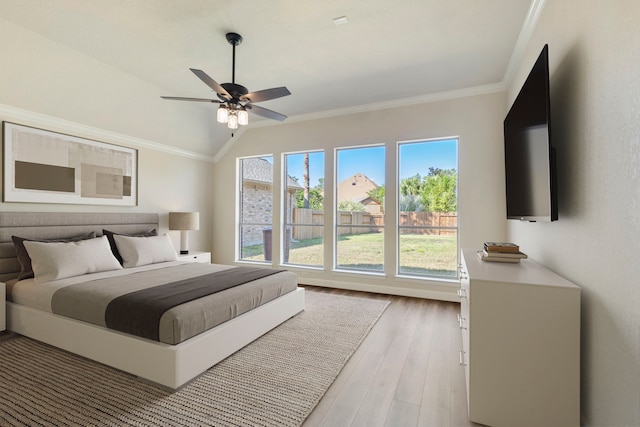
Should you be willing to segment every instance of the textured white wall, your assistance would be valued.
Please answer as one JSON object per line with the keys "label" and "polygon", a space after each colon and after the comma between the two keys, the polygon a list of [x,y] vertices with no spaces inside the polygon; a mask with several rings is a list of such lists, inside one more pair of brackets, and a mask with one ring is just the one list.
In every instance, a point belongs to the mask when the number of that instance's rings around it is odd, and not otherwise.
{"label": "textured white wall", "polygon": [[73,50],[0,18],[0,44],[4,58],[0,69],[0,103],[98,128],[165,144],[180,140],[180,147],[185,150],[197,151],[198,143],[209,139],[209,128],[216,122],[211,119],[211,109],[197,103],[186,103],[170,102],[160,99],[160,95],[166,93],[166,89],[156,87],[130,74],[114,68],[96,59]]}
{"label": "textured white wall", "polygon": [[[13,122],[138,149],[138,191],[139,203],[137,207],[11,203],[0,203],[0,211],[113,212],[159,212],[162,232],[168,231],[167,212],[173,210],[199,210],[202,230],[190,232],[190,249],[210,250],[211,246],[213,196],[208,185],[211,181],[213,164],[206,156],[176,155],[164,150],[163,144],[178,139],[183,150],[191,150],[208,138],[207,126],[211,121],[204,109],[176,109],[159,99],[160,90],[130,75],[0,19],[0,44],[4,58],[0,71],[0,120]],[[179,235],[177,231],[170,231],[174,244],[179,248]]]}
{"label": "textured white wall", "polygon": [[[232,263],[234,259],[235,219],[235,198],[229,193],[230,185],[236,181],[236,157],[270,154],[274,156],[275,188],[279,188],[281,153],[325,149],[325,210],[332,212],[334,178],[331,174],[335,148],[372,144],[385,144],[387,154],[386,183],[394,182],[396,142],[441,137],[459,136],[459,193],[460,237],[461,247],[478,247],[486,240],[503,239],[506,234],[504,215],[504,188],[503,169],[502,120],[506,100],[504,91],[386,110],[354,114],[339,117],[287,123],[247,130],[214,166],[214,194],[226,194],[214,205],[214,260],[221,263]],[[444,292],[451,296],[455,293],[455,285],[444,287],[436,282],[394,279],[392,267],[391,274],[384,278],[322,271],[300,271],[302,283],[322,284],[375,291],[404,288],[407,293],[421,295],[422,291]],[[389,225],[386,229],[385,254],[395,253],[394,208],[387,208],[386,220]],[[280,222],[280,195],[276,193],[274,203],[274,221]],[[387,185],[385,194],[390,207],[395,199],[395,189]],[[331,238],[331,227],[325,227],[325,243]],[[326,244],[325,259],[331,259],[331,247]],[[280,247],[274,243],[274,254]]]}
{"label": "textured white wall", "polygon": [[509,92],[508,101],[510,105],[543,45],[549,43],[552,108],[552,137],[558,151],[559,191],[559,221],[552,223],[532,223],[508,222],[508,238],[521,246],[530,256],[582,288],[582,420],[585,425],[640,425],[640,267],[640,221],[637,213],[640,208],[640,58],[640,2],[633,0],[606,2],[594,0],[555,0],[547,1]]}

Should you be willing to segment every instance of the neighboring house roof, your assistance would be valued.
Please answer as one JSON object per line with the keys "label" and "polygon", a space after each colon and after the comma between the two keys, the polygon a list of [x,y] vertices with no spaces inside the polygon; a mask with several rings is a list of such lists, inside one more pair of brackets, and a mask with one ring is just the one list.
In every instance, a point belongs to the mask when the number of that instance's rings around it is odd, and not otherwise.
{"label": "neighboring house roof", "polygon": [[358,202],[364,205],[373,203],[374,204],[380,204],[372,198],[368,196],[367,197],[359,198],[357,198],[352,201],[357,202]]}
{"label": "neighboring house roof", "polygon": [[[266,160],[261,158],[248,158],[243,160],[243,176],[245,181],[250,181],[268,184],[271,185],[273,182],[273,164]],[[289,188],[303,189],[302,186],[289,176],[287,178],[287,183]]]}
{"label": "neighboring house roof", "polygon": [[347,201],[356,201],[362,203],[371,198],[367,193],[379,187],[375,182],[370,179],[365,175],[360,173],[357,173],[352,176],[342,181],[338,185],[338,202]]}

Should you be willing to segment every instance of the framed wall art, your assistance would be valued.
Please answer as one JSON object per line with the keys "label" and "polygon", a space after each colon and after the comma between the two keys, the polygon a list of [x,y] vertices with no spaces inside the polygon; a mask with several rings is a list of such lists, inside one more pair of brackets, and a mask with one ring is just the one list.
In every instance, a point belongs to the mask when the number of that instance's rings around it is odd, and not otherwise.
{"label": "framed wall art", "polygon": [[137,206],[137,150],[3,121],[3,202],[86,204],[129,206]]}

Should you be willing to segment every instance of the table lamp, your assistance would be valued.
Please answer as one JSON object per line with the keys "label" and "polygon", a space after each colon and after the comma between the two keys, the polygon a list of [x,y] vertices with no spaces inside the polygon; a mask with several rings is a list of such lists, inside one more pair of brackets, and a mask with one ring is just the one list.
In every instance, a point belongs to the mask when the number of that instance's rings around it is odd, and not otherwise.
{"label": "table lamp", "polygon": [[188,243],[188,230],[199,230],[199,212],[169,212],[169,230],[180,230],[180,254],[189,254]]}

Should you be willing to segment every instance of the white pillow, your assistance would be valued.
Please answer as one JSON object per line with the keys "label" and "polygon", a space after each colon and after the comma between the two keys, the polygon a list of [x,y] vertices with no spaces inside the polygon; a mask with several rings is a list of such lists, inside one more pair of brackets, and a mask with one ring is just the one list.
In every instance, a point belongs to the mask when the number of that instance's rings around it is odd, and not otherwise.
{"label": "white pillow", "polygon": [[173,261],[177,261],[177,253],[168,235],[164,234],[159,236],[137,237],[120,235],[114,234],[114,238],[118,251],[122,257],[123,261],[123,266],[127,268],[162,262]]}
{"label": "white pillow", "polygon": [[31,259],[36,283],[43,282],[91,273],[120,269],[122,268],[111,251],[107,237],[102,237],[72,242],[46,242],[24,241],[25,248]]}

